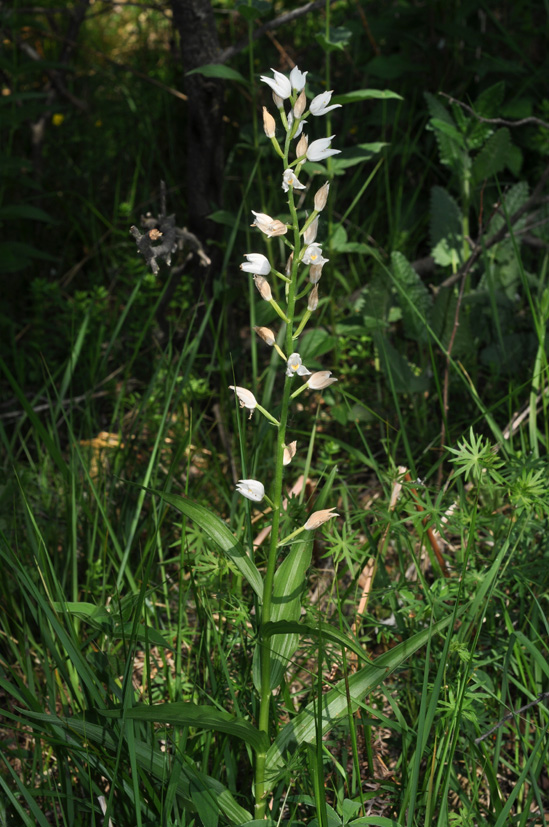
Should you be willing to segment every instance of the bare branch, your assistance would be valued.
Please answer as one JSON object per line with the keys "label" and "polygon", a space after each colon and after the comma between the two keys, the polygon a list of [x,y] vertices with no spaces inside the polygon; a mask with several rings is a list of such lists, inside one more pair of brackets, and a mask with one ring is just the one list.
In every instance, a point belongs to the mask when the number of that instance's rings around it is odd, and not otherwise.
{"label": "bare branch", "polygon": [[529,124],[536,124],[546,129],[549,129],[549,124],[541,119],[532,116],[517,120],[511,120],[500,118],[486,118],[480,115],[470,106],[462,102],[443,92],[439,92],[440,95],[448,99],[450,103],[456,104],[474,116],[478,120],[483,123],[513,127],[523,126]]}
{"label": "bare branch", "polygon": [[[286,24],[307,14],[312,11],[325,7],[325,0],[314,0],[314,2],[310,2],[305,5],[286,13],[285,13],[254,30],[251,36],[251,40],[256,40],[266,33],[277,29]],[[223,50],[219,55],[216,62],[221,63],[225,63],[232,58],[246,49],[249,44],[249,38],[247,37],[236,44]],[[335,3],[335,0],[330,0],[330,4]]]}
{"label": "bare branch", "polygon": [[516,716],[520,715],[527,710],[532,707],[539,704],[549,697],[549,692],[545,692],[540,694],[535,700],[525,705],[517,710],[512,711],[506,715],[495,725],[483,735],[475,739],[474,743],[479,744],[507,722],[511,720]]}

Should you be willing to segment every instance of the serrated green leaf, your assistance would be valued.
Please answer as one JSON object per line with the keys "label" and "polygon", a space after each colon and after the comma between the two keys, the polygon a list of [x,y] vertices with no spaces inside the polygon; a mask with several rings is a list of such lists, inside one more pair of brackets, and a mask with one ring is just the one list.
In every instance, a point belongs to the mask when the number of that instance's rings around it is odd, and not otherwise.
{"label": "serrated green leaf", "polygon": [[352,33],[350,30],[343,27],[336,27],[331,29],[330,27],[328,39],[324,32],[316,33],[315,38],[316,40],[325,52],[337,51],[344,51],[345,48],[349,43],[352,37]]}
{"label": "serrated green leaf", "polygon": [[462,214],[454,198],[443,187],[435,186],[431,189],[430,216],[430,227],[431,253],[436,263],[442,266],[447,266],[461,262],[463,246],[461,235],[462,229]]}
{"label": "serrated green leaf", "polygon": [[275,785],[279,771],[284,767],[289,755],[303,744],[313,742],[320,734],[325,735],[342,716],[349,713],[347,698],[347,687],[351,701],[351,711],[355,711],[368,693],[419,649],[427,643],[431,636],[441,631],[451,622],[453,614],[433,624],[431,628],[425,629],[403,642],[347,678],[347,686],[344,678],[333,689],[309,705],[281,729],[268,751],[266,764],[269,789]]}
{"label": "serrated green leaf", "polygon": [[429,380],[426,374],[417,375],[408,362],[377,329],[373,334],[374,340],[378,348],[381,369],[387,378],[390,386],[394,388],[395,392],[409,394],[425,392],[429,387]]}
{"label": "serrated green leaf", "polygon": [[455,121],[452,116],[436,97],[426,91],[424,94],[431,117],[428,128],[434,131],[438,146],[441,164],[448,166],[458,174],[471,164],[464,143],[464,138],[458,130]]}
{"label": "serrated green leaf", "polygon": [[148,489],[152,493],[156,494],[164,501],[184,514],[203,530],[206,535],[221,549],[234,564],[252,587],[261,600],[263,593],[263,582],[258,570],[241,545],[224,522],[216,515],[203,506],[182,496],[156,490]]}
{"label": "serrated green leaf", "polygon": [[474,159],[472,167],[472,178],[474,183],[477,184],[499,173],[505,168],[512,157],[511,146],[511,138],[509,129],[503,127],[493,134],[488,140],[483,148]]}
{"label": "serrated green leaf", "polygon": [[255,751],[260,751],[266,747],[268,737],[247,720],[233,716],[229,713],[207,705],[199,705],[188,702],[180,701],[176,702],[136,706],[128,709],[104,710],[98,710],[99,714],[113,718],[129,718],[133,720],[167,724],[175,726],[191,726],[203,730],[221,732],[239,738],[253,747]]}
{"label": "serrated green leaf", "polygon": [[503,102],[505,90],[505,81],[499,81],[481,92],[475,101],[472,107],[477,114],[485,118],[493,118],[500,115],[501,109]]}
{"label": "serrated green leaf", "polygon": [[223,64],[205,64],[205,65],[198,67],[187,72],[186,75],[201,74],[207,77],[233,81],[248,85],[248,82],[241,73]]}
{"label": "serrated green leaf", "polygon": [[399,252],[394,252],[391,256],[392,270],[395,283],[398,289],[399,303],[402,309],[405,332],[408,337],[425,340],[427,336],[427,327],[429,322],[432,303],[432,295],[422,282],[421,278],[404,256]]}
{"label": "serrated green leaf", "polygon": [[390,99],[405,100],[402,96],[390,90],[366,89],[362,89],[335,96],[331,100],[332,103],[348,104],[373,99],[380,99],[385,100]]}

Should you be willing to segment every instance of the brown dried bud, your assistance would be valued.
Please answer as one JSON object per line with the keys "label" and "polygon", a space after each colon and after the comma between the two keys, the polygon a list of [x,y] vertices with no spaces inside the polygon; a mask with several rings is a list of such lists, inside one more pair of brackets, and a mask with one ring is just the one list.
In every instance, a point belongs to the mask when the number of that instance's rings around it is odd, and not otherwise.
{"label": "brown dried bud", "polygon": [[288,465],[296,453],[297,441],[292,441],[289,445],[285,445],[283,455],[283,465]]}
{"label": "brown dried bud", "polygon": [[263,108],[263,122],[265,134],[269,139],[275,137],[276,125],[275,119],[273,117],[269,112],[265,106]]}
{"label": "brown dried bud", "polygon": [[311,265],[309,271],[309,282],[316,285],[320,280],[322,273],[323,266],[324,262],[320,263]]}
{"label": "brown dried bud", "polygon": [[307,530],[314,530],[327,521],[336,516],[340,516],[336,513],[333,513],[336,507],[328,509],[322,510],[313,513],[303,527]]}
{"label": "brown dried bud", "polygon": [[326,205],[330,186],[327,180],[324,185],[319,189],[315,195],[314,200],[314,209],[318,212],[322,211]]}
{"label": "brown dried bud", "polygon": [[267,301],[272,301],[272,294],[271,289],[269,283],[265,277],[258,275],[254,275],[254,281],[257,288],[262,298]]}
{"label": "brown dried bud", "polygon": [[309,245],[313,243],[316,239],[317,234],[318,230],[319,216],[316,217],[307,228],[303,235],[303,240],[305,244]]}
{"label": "brown dried bud", "polygon": [[262,340],[268,345],[272,347],[275,343],[275,336],[273,332],[269,328],[265,327],[255,326],[253,329]]}
{"label": "brown dried bud", "polygon": [[295,118],[300,118],[303,114],[306,108],[307,103],[305,91],[302,90],[294,105],[293,109],[293,113]]}
{"label": "brown dried bud", "polygon": [[300,158],[306,155],[308,147],[308,137],[303,133],[296,147],[296,158]]}
{"label": "brown dried bud", "polygon": [[308,311],[313,312],[318,308],[319,297],[318,293],[319,289],[317,284],[315,284],[309,295],[308,300]]}
{"label": "brown dried bud", "polygon": [[289,257],[286,263],[285,272],[286,276],[289,277],[291,276],[293,263],[293,252],[292,252]]}

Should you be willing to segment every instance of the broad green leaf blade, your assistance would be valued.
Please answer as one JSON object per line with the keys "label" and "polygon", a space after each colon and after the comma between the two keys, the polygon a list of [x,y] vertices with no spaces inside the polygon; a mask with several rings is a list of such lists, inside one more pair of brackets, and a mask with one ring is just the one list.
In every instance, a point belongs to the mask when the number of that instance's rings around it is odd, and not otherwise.
{"label": "broad green leaf blade", "polygon": [[248,82],[241,73],[223,64],[205,64],[205,65],[198,67],[187,72],[186,75],[201,74],[207,77],[216,78],[227,80],[236,81],[248,86]]}
{"label": "broad green leaf blade", "polygon": [[[278,771],[284,767],[289,755],[305,743],[312,743],[317,736],[317,721],[320,713],[322,717],[320,724],[321,731],[324,736],[342,716],[348,713],[348,709],[345,683],[343,679],[335,687],[322,697],[322,706],[321,711],[311,703],[281,730],[268,751],[266,766],[268,774],[268,783],[271,790],[276,780]],[[352,711],[356,710],[366,694],[383,681],[391,672],[402,664],[420,648],[426,644],[430,636],[441,631],[449,624],[454,615],[452,614],[398,645],[348,678],[348,686],[352,704]]]}
{"label": "broad green leaf blade", "polygon": [[325,640],[338,644],[343,648],[351,649],[361,660],[365,660],[370,662],[370,658],[356,640],[337,628],[327,623],[323,622],[316,626],[298,622],[282,620],[265,624],[261,631],[262,637],[269,637],[276,634],[289,635],[297,634],[301,637],[308,637],[315,639],[321,637]]}
{"label": "broad green leaf blade", "polygon": [[347,104],[372,99],[381,99],[385,100],[390,99],[405,100],[402,96],[390,90],[368,89],[362,89],[331,97],[331,103]]}
{"label": "broad green leaf blade", "polygon": [[182,496],[156,490],[148,489],[182,513],[200,527],[209,538],[219,547],[236,566],[252,587],[261,600],[263,592],[263,582],[260,574],[255,565],[248,556],[240,543],[221,519],[206,508]]}
{"label": "broad green leaf blade", "polygon": [[431,253],[436,263],[442,266],[447,266],[460,263],[462,259],[463,243],[461,236],[463,225],[463,220],[461,212],[454,198],[443,187],[435,186],[431,189],[430,218],[430,231]]}
{"label": "broad green leaf blade", "polygon": [[477,184],[503,171],[512,158],[512,149],[510,131],[506,128],[502,128],[489,138],[483,148],[474,159],[472,167],[472,174],[473,182]]}
{"label": "broad green leaf blade", "polygon": [[123,717],[141,721],[169,724],[175,726],[191,726],[205,730],[222,732],[237,737],[249,744],[257,751],[266,748],[266,735],[249,722],[243,719],[236,718],[229,713],[207,705],[200,705],[180,701],[178,702],[136,706],[130,709],[104,710],[98,710],[102,716],[119,718]]}
{"label": "broad green leaf blade", "polygon": [[399,303],[402,309],[404,327],[406,335],[413,339],[426,340],[428,336],[427,329],[430,322],[430,316],[432,304],[432,296],[419,275],[407,260],[405,256],[399,252],[393,252],[391,256],[392,269],[394,280],[399,292]]}
{"label": "broad green leaf blade", "polygon": [[381,368],[391,386],[396,393],[422,393],[429,389],[429,377],[425,372],[418,375],[405,358],[395,349],[386,336],[375,330],[372,336],[378,349]]}
{"label": "broad green leaf blade", "polygon": [[[191,802],[191,791],[200,789],[210,792],[217,802],[220,811],[235,825],[240,825],[252,819],[252,815],[237,803],[230,792],[216,779],[198,770],[186,758],[185,763],[178,765],[179,778],[177,784],[177,794],[187,802]],[[117,752],[120,734],[113,730],[113,724],[101,725],[85,718],[58,718],[47,713],[34,713],[24,710],[24,716],[43,722],[49,727],[59,727],[59,733],[69,733],[74,737],[75,732],[84,740],[99,744],[102,748]],[[173,771],[172,762],[173,758],[167,753],[151,743],[135,739],[134,746],[138,765],[147,773],[155,777],[160,783],[165,784],[167,775]]]}
{"label": "broad green leaf blade", "polygon": [[[313,538],[302,541],[298,541],[293,544],[290,552],[278,568],[274,580],[271,613],[272,622],[283,621],[296,621],[301,615],[302,596],[306,583],[306,575],[311,561],[313,542]],[[292,634],[277,634],[261,645],[270,645],[271,653],[270,686],[272,691],[279,685],[299,644],[299,636],[296,632]],[[259,675],[259,647],[257,647],[254,657],[254,679]]]}

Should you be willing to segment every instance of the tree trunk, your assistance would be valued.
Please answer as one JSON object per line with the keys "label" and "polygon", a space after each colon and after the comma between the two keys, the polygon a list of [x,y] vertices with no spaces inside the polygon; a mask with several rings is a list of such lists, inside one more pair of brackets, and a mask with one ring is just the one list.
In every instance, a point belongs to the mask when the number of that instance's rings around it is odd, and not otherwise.
{"label": "tree trunk", "polygon": [[[195,74],[184,78],[185,92],[188,96],[187,109],[187,179],[188,212],[185,222],[203,243],[217,235],[217,225],[207,221],[206,216],[221,204],[223,173],[223,139],[222,135],[223,87],[222,81]],[[185,73],[199,66],[216,61],[220,50],[214,16],[209,0],[171,0],[175,26],[179,34],[183,69]]]}

